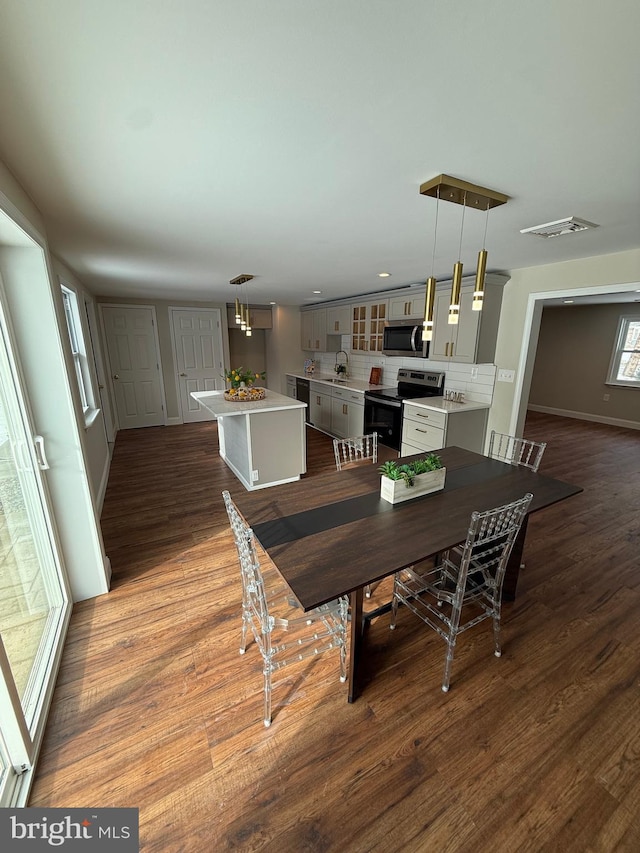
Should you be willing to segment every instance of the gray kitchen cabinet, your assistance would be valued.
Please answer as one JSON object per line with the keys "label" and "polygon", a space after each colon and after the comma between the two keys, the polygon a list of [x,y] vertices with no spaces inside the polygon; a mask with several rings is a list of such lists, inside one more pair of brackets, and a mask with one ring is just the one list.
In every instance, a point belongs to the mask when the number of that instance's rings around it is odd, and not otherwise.
{"label": "gray kitchen cabinet", "polygon": [[297,399],[297,380],[295,375],[286,374],[286,396],[291,397],[289,398]]}
{"label": "gray kitchen cabinet", "polygon": [[388,298],[352,304],[351,309],[351,332],[352,336],[351,347],[352,352],[382,352],[384,324],[388,314]]}
{"label": "gray kitchen cabinet", "polygon": [[489,407],[460,404],[450,405],[450,411],[437,410],[436,408],[405,401],[403,405],[403,415],[401,456],[433,451],[449,446],[458,446],[479,453],[483,453],[484,444]]}
{"label": "gray kitchen cabinet", "polygon": [[310,383],[310,423],[315,427],[327,433],[331,433],[332,418],[332,400],[331,389],[329,386],[313,382]]}
{"label": "gray kitchen cabinet", "polygon": [[306,351],[321,352],[337,351],[339,348],[339,339],[335,337],[333,342],[329,344],[327,340],[327,308],[318,308],[301,312],[301,348]]}
{"label": "gray kitchen cabinet", "polygon": [[331,434],[338,437],[343,438],[362,434],[364,427],[364,393],[344,388],[337,388],[332,389]]}
{"label": "gray kitchen cabinet", "polygon": [[405,294],[389,297],[389,303],[388,316],[390,320],[409,319],[423,319],[424,315],[426,288],[421,293]]}
{"label": "gray kitchen cabinet", "polygon": [[483,309],[479,311],[472,311],[473,294],[475,289],[475,277],[464,278],[461,287],[459,319],[457,324],[448,324],[448,318],[451,289],[451,282],[444,282],[436,287],[434,306],[434,329],[429,351],[429,359],[465,363],[492,363],[494,359],[498,326],[504,285],[509,277],[495,274],[487,274],[485,280]]}
{"label": "gray kitchen cabinet", "polygon": [[[272,319],[272,312],[270,306],[249,306],[249,316],[252,329],[271,329],[273,324]],[[227,305],[227,317],[229,329],[240,329],[239,325],[235,322],[235,306]]]}
{"label": "gray kitchen cabinet", "polygon": [[350,305],[341,305],[339,306],[332,306],[327,308],[327,326],[326,330],[328,335],[339,334],[351,334],[351,309]]}

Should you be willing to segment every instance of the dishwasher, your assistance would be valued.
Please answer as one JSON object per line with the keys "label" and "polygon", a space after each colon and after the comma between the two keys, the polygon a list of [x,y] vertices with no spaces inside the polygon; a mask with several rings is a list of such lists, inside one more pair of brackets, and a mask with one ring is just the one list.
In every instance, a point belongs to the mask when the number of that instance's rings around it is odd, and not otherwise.
{"label": "dishwasher", "polygon": [[303,402],[307,404],[305,415],[305,419],[306,423],[310,423],[310,381],[299,377],[296,380],[296,398],[299,402]]}

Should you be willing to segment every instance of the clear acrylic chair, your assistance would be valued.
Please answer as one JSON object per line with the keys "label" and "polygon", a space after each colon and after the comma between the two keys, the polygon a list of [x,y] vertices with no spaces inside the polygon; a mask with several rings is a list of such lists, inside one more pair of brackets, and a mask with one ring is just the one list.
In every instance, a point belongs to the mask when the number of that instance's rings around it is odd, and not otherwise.
{"label": "clear acrylic chair", "polygon": [[515,465],[527,467],[537,472],[541,462],[543,454],[547,445],[546,442],[537,442],[497,432],[492,429],[490,437],[488,456]]}
{"label": "clear acrylic chair", "polygon": [[413,566],[395,574],[390,628],[395,629],[399,602],[403,604],[439,634],[447,644],[442,690],[448,692],[457,636],[485,619],[493,619],[495,655],[501,656],[500,634],[501,594],[507,564],[514,542],[524,520],[533,495],[529,493],[522,498],[507,505],[481,512],[473,512],[464,545],[443,553],[439,564],[420,573]]}
{"label": "clear acrylic chair", "polygon": [[268,592],[256,551],[254,534],[231,499],[229,492],[225,490],[223,496],[238,553],[242,582],[242,630],[240,654],[245,653],[249,632],[252,632],[263,659],[264,690],[264,726],[270,726],[272,717],[271,708],[272,674],[283,667],[335,648],[339,649],[340,663],[340,681],[346,681],[346,649],[348,598],[342,597],[308,612],[303,612],[288,586],[280,579]]}
{"label": "clear acrylic chair", "polygon": [[[338,471],[358,465],[362,462],[376,464],[378,459],[377,433],[333,440],[336,467]],[[366,585],[364,592],[367,599],[371,596],[378,583]]]}
{"label": "clear acrylic chair", "polygon": [[334,451],[337,471],[339,471],[347,467],[353,466],[363,462],[370,462],[375,464],[378,458],[377,433],[358,436],[341,439],[333,439]]}

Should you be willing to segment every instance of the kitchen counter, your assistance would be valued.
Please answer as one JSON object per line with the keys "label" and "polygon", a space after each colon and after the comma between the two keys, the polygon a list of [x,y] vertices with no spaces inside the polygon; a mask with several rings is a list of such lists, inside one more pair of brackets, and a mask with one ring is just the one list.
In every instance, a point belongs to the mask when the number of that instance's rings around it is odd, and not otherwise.
{"label": "kitchen counter", "polygon": [[191,397],[217,417],[220,455],[247,490],[251,491],[298,480],[306,470],[305,403],[268,390],[263,400],[240,402],[225,401],[222,391],[192,392]]}
{"label": "kitchen counter", "polygon": [[449,413],[453,413],[477,410],[489,409],[490,405],[486,403],[472,402],[467,402],[461,403],[448,400],[443,397],[427,397],[423,398],[412,398],[407,401],[414,405],[440,412]]}
{"label": "kitchen counter", "polygon": [[395,388],[397,385],[373,385],[366,381],[349,378],[343,381],[335,382],[335,375],[325,374],[319,374],[309,375],[302,373],[288,373],[287,375],[315,382],[325,383],[331,387],[342,387],[348,390],[363,392],[371,390],[379,390],[383,388]]}

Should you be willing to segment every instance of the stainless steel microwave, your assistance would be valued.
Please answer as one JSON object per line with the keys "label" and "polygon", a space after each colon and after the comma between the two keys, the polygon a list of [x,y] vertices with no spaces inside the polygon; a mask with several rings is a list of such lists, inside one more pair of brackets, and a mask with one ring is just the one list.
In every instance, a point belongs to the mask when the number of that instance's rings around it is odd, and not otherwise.
{"label": "stainless steel microwave", "polygon": [[413,357],[428,358],[429,342],[423,340],[423,325],[421,321],[413,320],[398,320],[396,321],[385,321],[383,333],[383,354],[390,356]]}

